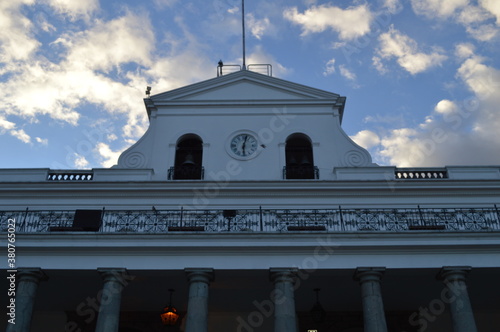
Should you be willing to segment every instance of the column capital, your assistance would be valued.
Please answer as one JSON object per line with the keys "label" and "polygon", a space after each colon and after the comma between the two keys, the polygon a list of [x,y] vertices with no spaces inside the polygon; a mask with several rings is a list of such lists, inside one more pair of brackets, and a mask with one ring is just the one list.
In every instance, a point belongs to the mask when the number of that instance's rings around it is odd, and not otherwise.
{"label": "column capital", "polygon": [[190,283],[195,282],[203,282],[209,284],[210,282],[214,280],[214,269],[212,268],[185,268],[184,270]]}
{"label": "column capital", "polygon": [[45,281],[49,279],[48,277],[42,269],[38,267],[27,267],[25,268],[18,268],[17,270],[16,277],[19,281],[23,280],[21,281],[33,282],[37,284],[41,281]]}
{"label": "column capital", "polygon": [[105,282],[110,281],[117,281],[121,283],[122,283],[123,279],[123,275],[128,275],[128,272],[126,268],[98,268],[97,271]]}
{"label": "column capital", "polygon": [[274,282],[274,283],[278,282],[282,282],[286,281],[294,283],[298,272],[298,268],[270,268],[269,270],[270,276],[270,280]]}
{"label": "column capital", "polygon": [[437,279],[445,282],[458,281],[463,281],[465,282],[467,274],[473,269],[469,266],[443,266],[437,275]]}
{"label": "column capital", "polygon": [[368,281],[375,281],[379,282],[385,272],[386,268],[384,267],[357,267],[354,273],[353,279],[360,282],[361,283]]}

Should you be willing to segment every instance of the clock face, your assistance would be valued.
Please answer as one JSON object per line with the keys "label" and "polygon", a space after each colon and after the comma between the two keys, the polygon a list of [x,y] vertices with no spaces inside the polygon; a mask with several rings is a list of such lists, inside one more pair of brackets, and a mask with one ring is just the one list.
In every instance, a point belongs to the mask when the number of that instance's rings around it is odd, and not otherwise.
{"label": "clock face", "polygon": [[232,154],[239,159],[249,159],[255,156],[259,148],[258,141],[255,136],[248,133],[242,133],[235,136],[231,139],[229,144],[229,148]]}

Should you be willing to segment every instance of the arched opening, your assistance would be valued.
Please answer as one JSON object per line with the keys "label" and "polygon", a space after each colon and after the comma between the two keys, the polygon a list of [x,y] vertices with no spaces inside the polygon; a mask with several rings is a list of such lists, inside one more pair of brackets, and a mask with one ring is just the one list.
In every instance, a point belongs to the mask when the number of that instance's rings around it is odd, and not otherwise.
{"label": "arched opening", "polygon": [[319,177],[318,170],[314,165],[312,145],[311,141],[308,136],[300,133],[296,133],[288,137],[285,144],[285,151],[286,165],[284,169],[284,179],[316,179]]}
{"label": "arched opening", "polygon": [[169,179],[178,180],[190,180],[203,179],[203,169],[202,165],[203,149],[203,142],[199,136],[192,134],[188,134],[179,139],[176,146],[175,161],[174,167],[171,167],[169,171]]}

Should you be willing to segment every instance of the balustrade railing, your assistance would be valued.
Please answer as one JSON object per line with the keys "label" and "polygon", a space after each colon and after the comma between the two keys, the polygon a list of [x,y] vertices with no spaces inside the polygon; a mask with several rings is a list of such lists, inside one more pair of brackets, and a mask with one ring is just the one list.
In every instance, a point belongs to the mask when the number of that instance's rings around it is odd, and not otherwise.
{"label": "balustrade railing", "polygon": [[60,182],[67,181],[76,181],[80,182],[85,181],[92,181],[93,179],[93,172],[92,170],[84,171],[85,170],[77,171],[79,170],[73,171],[59,171],[55,170],[57,171],[50,171],[47,175],[47,180],[50,181],[56,181]]}
{"label": "balustrade railing", "polygon": [[436,168],[428,169],[415,169],[403,168],[399,168],[395,170],[395,180],[408,180],[431,179],[448,179],[448,174],[446,169],[434,169]]}
{"label": "balustrade railing", "polygon": [[[455,232],[467,231],[476,232],[500,231],[500,216],[497,207],[492,208],[444,208],[372,209],[294,209],[255,209],[233,210],[191,210],[187,209],[171,210],[136,210],[124,211],[102,210],[102,218],[96,228],[101,233],[154,233],[199,232],[233,233],[238,232],[306,232],[311,231],[338,232],[401,232],[424,231]],[[0,211],[0,232],[6,232],[14,219],[17,233],[38,233],[68,231],[81,231],[89,228],[78,228],[75,224],[75,211]]]}

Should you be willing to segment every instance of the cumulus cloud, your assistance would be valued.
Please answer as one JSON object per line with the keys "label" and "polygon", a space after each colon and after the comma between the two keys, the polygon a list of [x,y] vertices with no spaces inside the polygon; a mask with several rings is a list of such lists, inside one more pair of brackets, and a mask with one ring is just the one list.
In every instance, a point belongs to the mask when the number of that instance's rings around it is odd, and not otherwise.
{"label": "cumulus cloud", "polygon": [[246,14],[247,18],[246,20],[248,28],[254,37],[260,40],[264,34],[270,30],[271,28],[271,24],[270,19],[266,17],[261,19],[256,19],[254,15],[251,13],[247,15]]}
{"label": "cumulus cloud", "polygon": [[456,45],[455,50],[455,54],[458,58],[465,59],[471,57],[473,54],[474,56],[475,47],[473,44],[469,43],[460,43]]}
{"label": "cumulus cloud", "polygon": [[359,145],[367,149],[371,148],[380,144],[380,139],[378,135],[374,132],[369,130],[362,130],[355,135],[350,137],[351,139]]}
{"label": "cumulus cloud", "polygon": [[40,45],[40,43],[34,37],[31,31],[33,27],[33,23],[22,14],[22,6],[32,4],[34,0],[22,0],[14,2],[8,1],[4,1],[0,2],[0,64],[4,65],[0,67],[0,75],[11,69],[15,69],[11,62],[18,60],[28,60]]}
{"label": "cumulus cloud", "polygon": [[58,13],[69,16],[71,20],[82,19],[89,20],[93,12],[99,9],[99,4],[98,0],[87,0],[83,1],[67,0],[44,0],[42,1],[53,7]]}
{"label": "cumulus cloud", "polygon": [[[92,19],[84,24],[72,25],[68,30],[56,31],[46,17],[39,14],[32,14],[37,26],[27,17],[26,5],[37,6],[34,0],[24,0],[16,2],[1,2],[0,7],[0,75],[9,78],[0,82],[0,134],[7,133],[26,143],[47,144],[47,140],[32,139],[29,133],[17,127],[16,122],[20,119],[37,122],[41,116],[47,116],[58,121],[76,126],[82,118],[82,107],[92,107],[125,118],[120,141],[125,145],[141,136],[149,124],[142,101],[145,86],[151,84],[156,91],[175,88],[208,76],[209,67],[205,61],[201,46],[181,22],[177,22],[186,38],[168,35],[169,40],[159,42],[175,45],[168,54],[155,54],[157,42],[147,13],[139,10],[133,12],[124,8],[122,14],[108,20]],[[46,4],[56,9],[57,13],[71,20],[86,19],[98,10],[98,1],[84,2],[46,0]],[[54,34],[56,41],[44,45],[36,39],[36,28]],[[48,47],[57,55],[47,58],[40,52],[41,46]],[[109,136],[109,141],[118,140],[116,136]],[[178,75],[179,68],[184,68],[183,75]],[[193,64],[186,68],[186,62]]]}
{"label": "cumulus cloud", "polygon": [[356,80],[357,77],[355,73],[350,70],[344,65],[340,65],[339,68],[340,74],[345,78],[352,81]]}
{"label": "cumulus cloud", "polygon": [[333,74],[334,72],[335,74],[335,60],[336,59],[332,58],[325,64],[325,68],[323,74],[324,76],[328,76]]}
{"label": "cumulus cloud", "polygon": [[497,0],[479,0],[479,4],[484,8],[487,10],[496,17],[496,24],[500,26],[500,2]]}
{"label": "cumulus cloud", "polygon": [[22,129],[18,129],[20,130],[13,130],[11,131],[11,135],[15,137],[21,141],[25,143],[31,143],[31,137]]}
{"label": "cumulus cloud", "polygon": [[[251,53],[247,55],[247,63],[252,64],[273,64],[272,66],[273,76],[286,77],[286,75],[290,73],[291,70],[280,63],[270,54],[265,51],[262,46],[257,46]],[[256,66],[255,70],[264,73],[264,69]]]}
{"label": "cumulus cloud", "polygon": [[[473,4],[468,0],[449,0],[445,1],[439,0],[412,0],[412,8],[417,15],[422,15],[431,19],[444,20],[451,19],[464,26],[467,32],[475,39],[482,41],[489,41],[499,34],[500,18],[500,3],[496,0],[480,0],[478,5]],[[496,25],[489,20],[496,17]]]}
{"label": "cumulus cloud", "polygon": [[77,169],[88,168],[90,164],[87,159],[83,156],[76,153],[74,153],[74,162],[73,160],[74,165]]}
{"label": "cumulus cloud", "polygon": [[[500,70],[484,64],[486,59],[471,53],[472,49],[463,43],[461,51],[468,56],[461,57],[463,61],[457,71],[457,78],[471,91],[472,95],[460,100],[454,100],[444,99],[439,101],[419,125],[412,127],[406,127],[393,129],[375,134],[380,137],[380,144],[372,147],[376,160],[381,163],[403,167],[416,167],[472,164],[476,160],[481,160],[481,164],[498,164],[499,160],[498,153],[500,149],[500,115],[498,111],[500,84]],[[364,137],[368,136],[366,132],[361,132],[354,136],[361,142]]]}
{"label": "cumulus cloud", "polygon": [[125,149],[121,149],[117,151],[113,151],[108,144],[101,142],[96,145],[96,150],[99,155],[101,159],[101,165],[104,167],[108,168],[113,166],[117,164],[118,159],[120,155],[123,151]]}
{"label": "cumulus cloud", "polygon": [[42,145],[47,146],[48,144],[48,139],[44,139],[39,137],[35,137],[36,142]]}
{"label": "cumulus cloud", "polygon": [[458,107],[455,102],[448,100],[444,99],[437,103],[434,109],[435,112],[441,114],[447,115],[455,113],[457,111]]}
{"label": "cumulus cloud", "polygon": [[[134,62],[147,65],[150,60],[150,55],[154,42],[153,33],[146,17],[142,14],[128,13],[123,16],[107,22],[99,22],[91,29],[73,33],[65,33],[55,42],[66,49],[63,59],[58,64],[41,57],[34,57],[31,62],[26,62],[12,73],[11,79],[0,84],[0,96],[4,102],[3,111],[8,114],[34,118],[40,115],[47,115],[55,119],[76,125],[80,117],[77,108],[86,102],[102,105],[107,111],[125,113],[128,117],[129,126],[145,126],[145,120],[139,120],[137,115],[141,106],[141,91],[132,85],[122,83],[106,75],[110,71],[128,63]],[[130,45],[139,45],[136,51],[130,53]],[[114,99],[110,96],[121,96]]]}
{"label": "cumulus cloud", "polygon": [[392,14],[396,14],[400,12],[403,8],[402,4],[401,4],[400,0],[385,0],[384,4],[382,5]]}
{"label": "cumulus cloud", "polygon": [[448,17],[454,14],[457,10],[466,6],[469,2],[469,0],[445,0],[447,1],[439,0],[411,0],[411,4],[413,9],[415,13],[420,15],[424,15],[431,18],[438,17]]}
{"label": "cumulus cloud", "polygon": [[14,137],[25,143],[31,143],[31,138],[23,129],[19,129],[15,128],[17,127],[15,123],[7,120],[0,114],[0,135],[2,135],[6,133],[8,133]]}
{"label": "cumulus cloud", "polygon": [[339,38],[343,40],[351,40],[362,36],[370,32],[370,26],[374,19],[374,15],[370,10],[367,4],[362,4],[357,6],[353,6],[346,9],[330,5],[312,6],[303,13],[300,13],[296,7],[286,9],[283,14],[286,19],[301,26],[303,31],[302,35],[321,32],[331,29],[335,31],[339,34]]}
{"label": "cumulus cloud", "polygon": [[385,67],[381,64],[381,59],[385,59],[388,60],[394,58],[400,66],[413,75],[427,70],[433,67],[438,66],[445,60],[447,59],[447,56],[443,54],[443,51],[437,48],[428,53],[420,52],[417,42],[406,35],[397,30],[392,25],[388,32],[384,33],[379,36],[379,46],[376,52],[377,54],[373,59],[373,64],[375,68],[381,71],[385,71]]}

